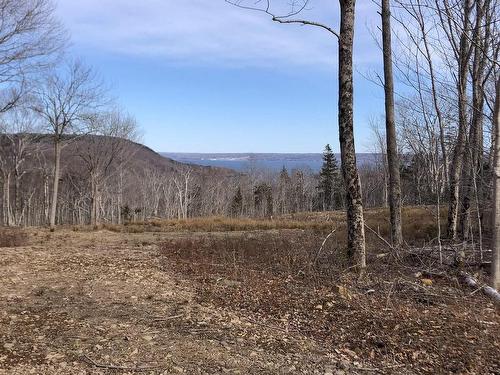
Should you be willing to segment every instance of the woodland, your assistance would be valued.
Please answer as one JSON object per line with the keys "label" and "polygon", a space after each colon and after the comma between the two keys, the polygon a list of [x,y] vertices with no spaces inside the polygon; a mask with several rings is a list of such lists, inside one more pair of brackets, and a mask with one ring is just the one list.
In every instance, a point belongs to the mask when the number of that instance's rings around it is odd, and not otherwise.
{"label": "woodland", "polygon": [[324,146],[322,170],[301,169],[274,171],[256,167],[243,171],[181,163],[164,157],[141,143],[141,128],[136,118],[112,98],[105,80],[94,69],[67,53],[70,39],[50,0],[0,0],[0,267],[4,283],[0,290],[0,374],[146,373],[159,374],[182,373],[440,374],[492,374],[500,372],[499,314],[500,296],[500,5],[497,0],[380,0],[377,27],[373,32],[384,71],[367,73],[365,78],[379,86],[385,102],[383,113],[376,113],[370,123],[376,162],[357,164],[354,128],[354,37],[357,1],[339,0],[339,24],[326,24],[307,17],[312,0],[277,1],[226,0],[224,4],[289,27],[319,28],[338,46],[338,121],[340,156],[338,161],[329,144]]}

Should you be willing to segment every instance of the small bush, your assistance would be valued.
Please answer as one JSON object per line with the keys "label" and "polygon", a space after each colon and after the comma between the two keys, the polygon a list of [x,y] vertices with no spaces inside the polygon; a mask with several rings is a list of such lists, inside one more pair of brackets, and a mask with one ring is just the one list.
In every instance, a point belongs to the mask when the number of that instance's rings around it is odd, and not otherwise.
{"label": "small bush", "polygon": [[20,229],[6,228],[0,228],[0,247],[18,247],[26,245],[28,241],[28,236],[26,232]]}

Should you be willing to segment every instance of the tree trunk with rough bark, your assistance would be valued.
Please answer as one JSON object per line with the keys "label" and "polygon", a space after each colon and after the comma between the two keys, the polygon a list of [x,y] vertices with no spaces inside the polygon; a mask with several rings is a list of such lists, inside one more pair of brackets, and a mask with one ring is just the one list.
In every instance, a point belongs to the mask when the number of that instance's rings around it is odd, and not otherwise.
{"label": "tree trunk with rough bark", "polygon": [[494,139],[495,144],[494,149],[494,168],[493,183],[494,187],[493,200],[493,248],[492,277],[492,287],[498,290],[500,289],[500,79],[498,79],[496,85],[496,95],[494,119],[494,127],[493,129],[495,138]]}
{"label": "tree trunk with rough bark", "polygon": [[341,20],[339,38],[339,133],[342,169],[346,190],[347,223],[348,231],[348,254],[351,258],[358,257],[358,265],[362,271],[366,266],[365,235],[361,186],[356,163],[353,124],[353,49],[355,6],[355,0],[340,0]]}
{"label": "tree trunk with rough bark", "polygon": [[382,22],[384,73],[385,106],[386,124],[386,134],[387,154],[389,177],[389,199],[392,245],[397,248],[401,246],[403,242],[401,212],[401,188],[399,164],[397,150],[394,101],[394,87],[392,61],[391,30],[391,21],[390,0],[382,0]]}

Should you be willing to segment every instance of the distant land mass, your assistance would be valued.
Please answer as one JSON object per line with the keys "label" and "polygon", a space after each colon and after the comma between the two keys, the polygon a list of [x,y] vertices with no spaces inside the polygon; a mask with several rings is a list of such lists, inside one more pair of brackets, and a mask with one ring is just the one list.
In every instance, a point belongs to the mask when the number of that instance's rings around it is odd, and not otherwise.
{"label": "distant land mass", "polygon": [[[262,168],[275,171],[281,170],[284,167],[290,171],[294,169],[309,169],[315,172],[319,171],[323,162],[321,153],[184,153],[160,152],[161,155],[179,162],[197,165],[228,168],[238,171],[244,171],[253,168]],[[357,164],[360,166],[375,163],[381,155],[374,153],[357,153]],[[336,158],[340,166],[340,154],[336,154]]]}

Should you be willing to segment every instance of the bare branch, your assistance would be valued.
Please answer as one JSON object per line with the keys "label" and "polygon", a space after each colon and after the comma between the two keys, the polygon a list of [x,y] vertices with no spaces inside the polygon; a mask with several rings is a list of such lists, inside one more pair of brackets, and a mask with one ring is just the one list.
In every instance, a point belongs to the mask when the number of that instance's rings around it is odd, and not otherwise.
{"label": "bare branch", "polygon": [[[303,19],[290,19],[296,16],[306,9],[308,4],[309,4],[309,0],[304,0],[301,5],[295,10],[293,9],[296,3],[294,0],[291,4],[292,9],[289,13],[282,15],[278,15],[270,11],[270,1],[268,0],[265,1],[265,7],[261,8],[255,6],[251,6],[243,5],[241,0],[224,0],[228,3],[239,8],[260,12],[265,14],[271,17],[272,21],[283,24],[298,24],[311,26],[318,27],[327,31],[335,36],[339,38],[338,32],[331,27],[322,23],[307,20]],[[260,0],[255,3],[256,5],[264,1]]]}

